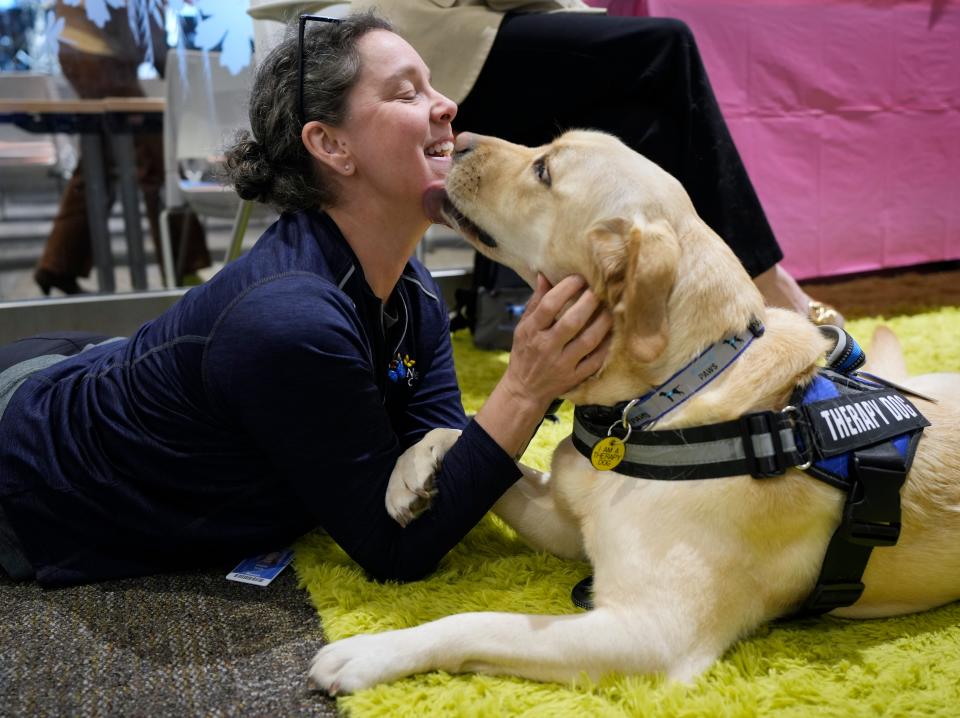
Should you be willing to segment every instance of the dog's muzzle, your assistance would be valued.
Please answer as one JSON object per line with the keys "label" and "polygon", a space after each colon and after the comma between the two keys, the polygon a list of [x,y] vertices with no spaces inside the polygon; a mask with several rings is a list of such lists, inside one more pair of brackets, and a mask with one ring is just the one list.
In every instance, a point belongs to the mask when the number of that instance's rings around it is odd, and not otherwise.
{"label": "dog's muzzle", "polygon": [[487,247],[494,248],[498,246],[492,236],[467,217],[452,202],[444,189],[440,188],[431,188],[425,194],[423,200],[424,208],[429,219],[434,223],[447,225],[451,228],[460,232],[469,238],[473,238]]}

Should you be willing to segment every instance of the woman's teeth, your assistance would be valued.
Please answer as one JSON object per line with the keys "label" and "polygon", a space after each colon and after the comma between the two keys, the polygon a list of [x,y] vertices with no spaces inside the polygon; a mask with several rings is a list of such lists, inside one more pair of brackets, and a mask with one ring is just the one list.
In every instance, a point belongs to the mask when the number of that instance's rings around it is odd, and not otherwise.
{"label": "woman's teeth", "polygon": [[452,141],[442,141],[426,148],[425,153],[427,156],[440,157],[449,156],[453,154],[454,144]]}

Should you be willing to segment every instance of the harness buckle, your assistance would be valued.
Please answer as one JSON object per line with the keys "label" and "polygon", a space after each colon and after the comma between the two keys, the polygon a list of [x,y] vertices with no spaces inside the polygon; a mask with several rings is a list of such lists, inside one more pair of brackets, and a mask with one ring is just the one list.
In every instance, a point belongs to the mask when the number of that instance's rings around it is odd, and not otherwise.
{"label": "harness buckle", "polygon": [[852,543],[868,546],[891,546],[897,543],[901,527],[900,490],[906,478],[905,462],[896,450],[885,447],[876,447],[854,453],[853,469],[856,480],[844,509],[844,523],[840,526],[846,526],[846,538]]}
{"label": "harness buckle", "polygon": [[[751,475],[755,478],[766,478],[782,476],[788,467],[785,460],[776,414],[771,411],[764,411],[745,414],[739,420],[744,453]],[[766,436],[770,437],[773,453],[769,455],[758,456],[753,441],[754,436]]]}
{"label": "harness buckle", "polygon": [[901,523],[886,524],[851,521],[847,530],[847,539],[852,543],[860,545],[876,547],[888,547],[897,544],[901,527]]}
{"label": "harness buckle", "polygon": [[801,614],[819,614],[828,612],[834,609],[851,605],[859,599],[865,588],[862,582],[818,582],[801,609]]}

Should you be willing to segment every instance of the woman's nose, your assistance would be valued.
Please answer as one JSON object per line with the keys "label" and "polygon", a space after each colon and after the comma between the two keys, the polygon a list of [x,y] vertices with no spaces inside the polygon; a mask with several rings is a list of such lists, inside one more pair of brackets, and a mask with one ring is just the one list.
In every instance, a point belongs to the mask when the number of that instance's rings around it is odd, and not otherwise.
{"label": "woman's nose", "polygon": [[440,122],[451,123],[456,116],[458,109],[457,104],[442,94],[437,93],[439,100],[435,106],[435,115]]}

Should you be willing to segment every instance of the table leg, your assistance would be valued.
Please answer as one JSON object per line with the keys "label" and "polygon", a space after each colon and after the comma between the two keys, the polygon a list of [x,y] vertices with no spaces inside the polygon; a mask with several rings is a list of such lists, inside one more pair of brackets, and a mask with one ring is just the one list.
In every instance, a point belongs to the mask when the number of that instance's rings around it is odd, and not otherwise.
{"label": "table leg", "polygon": [[93,256],[100,292],[106,293],[115,291],[114,267],[108,227],[108,199],[104,165],[102,157],[102,144],[99,132],[83,132],[80,136],[85,182],[85,193]]}
{"label": "table leg", "polygon": [[137,290],[147,290],[146,266],[139,209],[139,198],[135,167],[136,163],[133,135],[126,132],[110,134],[111,145],[118,170],[125,229],[129,266],[133,288]]}

